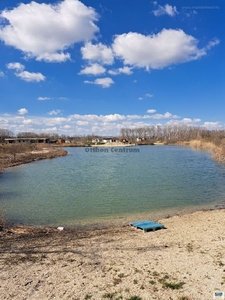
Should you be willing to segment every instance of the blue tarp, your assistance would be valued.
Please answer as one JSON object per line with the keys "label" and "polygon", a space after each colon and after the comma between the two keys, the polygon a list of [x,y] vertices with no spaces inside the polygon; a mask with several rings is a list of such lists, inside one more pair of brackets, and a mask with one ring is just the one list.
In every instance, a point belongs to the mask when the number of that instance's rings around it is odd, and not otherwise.
{"label": "blue tarp", "polygon": [[131,225],[138,228],[145,230],[143,231],[148,231],[153,230],[165,228],[163,224],[157,223],[152,221],[146,220],[142,220],[144,221],[133,222],[129,224]]}

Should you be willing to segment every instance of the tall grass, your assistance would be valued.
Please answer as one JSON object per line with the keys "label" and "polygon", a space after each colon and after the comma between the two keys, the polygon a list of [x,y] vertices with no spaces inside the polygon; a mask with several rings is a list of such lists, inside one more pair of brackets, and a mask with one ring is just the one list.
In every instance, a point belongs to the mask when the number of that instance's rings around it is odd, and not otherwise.
{"label": "tall grass", "polygon": [[225,163],[225,147],[223,143],[217,144],[213,143],[215,142],[211,142],[204,140],[192,140],[190,141],[182,144],[188,145],[193,148],[202,150],[209,151],[211,154],[212,158],[216,161],[223,163]]}

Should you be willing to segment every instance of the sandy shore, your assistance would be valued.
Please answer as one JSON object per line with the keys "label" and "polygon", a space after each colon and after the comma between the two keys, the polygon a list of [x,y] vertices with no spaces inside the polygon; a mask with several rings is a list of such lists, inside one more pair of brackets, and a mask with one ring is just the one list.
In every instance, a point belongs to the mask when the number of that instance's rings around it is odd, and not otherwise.
{"label": "sandy shore", "polygon": [[187,300],[211,300],[215,291],[225,291],[225,209],[212,211],[198,212],[182,216],[176,216],[158,221],[165,225],[166,229],[145,233],[129,225],[104,229],[88,230],[69,230],[20,228],[9,229],[0,233],[0,249],[1,253],[0,266],[0,299],[42,299],[72,299],[76,300],[95,299],[136,299],[149,300],[153,299],[166,300],[172,299]]}

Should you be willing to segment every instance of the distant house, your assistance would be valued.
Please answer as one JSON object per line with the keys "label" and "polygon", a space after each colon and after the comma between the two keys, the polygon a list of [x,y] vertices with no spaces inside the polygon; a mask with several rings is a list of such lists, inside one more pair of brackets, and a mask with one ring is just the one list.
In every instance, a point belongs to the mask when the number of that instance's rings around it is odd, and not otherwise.
{"label": "distant house", "polygon": [[65,139],[58,139],[58,144],[64,144],[65,143]]}
{"label": "distant house", "polygon": [[92,141],[92,143],[99,143],[100,141],[100,139],[98,138],[93,138]]}
{"label": "distant house", "polygon": [[50,139],[48,138],[42,138],[38,137],[32,138],[32,137],[30,138],[5,138],[5,142],[12,144],[13,143],[50,143]]}
{"label": "distant house", "polygon": [[114,137],[103,137],[102,142],[105,143],[110,143],[115,142],[118,140]]}
{"label": "distant house", "polygon": [[142,142],[146,141],[146,138],[142,137],[142,138],[137,137],[136,141],[138,142]]}

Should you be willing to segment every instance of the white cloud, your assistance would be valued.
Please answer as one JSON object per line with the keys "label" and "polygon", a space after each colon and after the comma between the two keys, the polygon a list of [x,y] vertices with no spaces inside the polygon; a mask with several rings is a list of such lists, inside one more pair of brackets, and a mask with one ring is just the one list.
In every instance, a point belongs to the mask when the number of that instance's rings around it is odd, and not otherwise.
{"label": "white cloud", "polygon": [[14,62],[12,63],[8,63],[7,66],[8,69],[15,70],[15,75],[25,81],[30,82],[38,82],[43,81],[45,80],[45,76],[40,73],[34,73],[26,71],[24,71],[25,67],[24,65],[18,62]]}
{"label": "white cloud", "polygon": [[113,64],[114,60],[113,53],[111,48],[104,45],[102,43],[96,44],[95,45],[89,42],[87,43],[86,43],[84,47],[81,48],[82,58],[86,60],[95,61],[99,62],[100,63],[109,65]]}
{"label": "white cloud", "polygon": [[50,115],[56,115],[62,112],[60,111],[62,110],[56,109],[58,110],[53,110],[48,113]]}
{"label": "white cloud", "polygon": [[219,44],[220,43],[219,39],[215,38],[213,39],[209,42],[205,48],[205,49],[209,50],[213,47]]}
{"label": "white cloud", "polygon": [[132,32],[115,36],[113,44],[113,49],[115,54],[118,58],[122,59],[124,63],[133,66],[146,68],[147,70],[151,69],[161,69],[174,64],[178,64],[199,59],[206,54],[206,52],[209,48],[218,44],[218,40],[214,39],[206,48],[197,48],[198,40],[192,36],[187,34],[181,29],[176,30],[172,29],[164,29],[156,35],[155,34],[146,36],[138,33]]}
{"label": "white cloud", "polygon": [[102,86],[103,88],[107,88],[111,86],[111,85],[115,83],[114,82],[111,78],[107,77],[103,78],[99,78],[93,81],[84,81],[84,83],[89,84],[93,84]]}
{"label": "white cloud", "polygon": [[26,71],[22,71],[24,72],[16,73],[15,74],[15,75],[25,81],[30,82],[38,82],[43,81],[45,80],[45,76],[40,73],[33,73]]}
{"label": "white cloud", "polygon": [[26,117],[27,109],[22,108],[17,116],[8,114],[0,115],[0,124],[2,124],[15,133],[23,131],[42,132],[47,133],[56,132],[60,134],[76,135],[88,134],[92,133],[106,135],[119,135],[121,128],[135,128],[155,125],[181,125],[202,126],[211,129],[222,128],[222,124],[218,121],[212,122],[203,122],[198,118],[192,119],[187,117],[182,119],[171,113],[134,115],[111,114],[105,115],[98,115],[94,114],[84,115],[76,114],[65,117],[58,117],[46,116],[48,117],[32,116]]}
{"label": "white cloud", "polygon": [[133,69],[127,66],[122,67],[124,68],[119,68],[114,70],[110,70],[107,72],[111,75],[115,75],[122,74],[130,75],[133,74],[132,70]]}
{"label": "white cloud", "polygon": [[[150,116],[150,118],[159,120],[160,119],[170,119],[168,118],[175,119],[180,117],[176,115],[173,115],[169,112],[167,112],[163,114],[155,114]],[[148,118],[149,118],[149,116],[145,116]]]}
{"label": "white cloud", "polygon": [[34,122],[30,119],[26,119],[22,121],[22,124],[27,125],[33,125],[36,123]]}
{"label": "white cloud", "polygon": [[81,70],[79,74],[92,75],[97,75],[104,74],[106,70],[105,68],[100,65],[96,63],[95,64],[91,64],[93,65],[87,67],[82,70]]}
{"label": "white cloud", "polygon": [[159,9],[154,10],[153,13],[155,16],[159,16],[167,14],[168,15],[172,17],[174,17],[177,13],[178,15],[178,12],[176,8],[176,6],[172,6],[168,4],[166,4],[163,6],[159,5],[158,8]]}
{"label": "white cloud", "polygon": [[139,97],[138,100],[143,100],[143,98],[141,97]]}
{"label": "white cloud", "polygon": [[29,111],[25,108],[22,108],[18,110],[18,114],[23,115],[27,114],[28,112]]}
{"label": "white cloud", "polygon": [[23,71],[25,68],[26,67],[22,64],[18,62],[12,62],[14,63],[9,63],[7,64],[7,68],[10,69],[15,70],[19,72],[19,71]]}
{"label": "white cloud", "polygon": [[70,129],[72,127],[69,125],[65,125],[61,127],[64,129]]}
{"label": "white cloud", "polygon": [[189,124],[190,123],[198,123],[202,120],[198,118],[193,119],[189,118],[183,118],[181,121],[181,122]]}
{"label": "white cloud", "polygon": [[151,98],[153,97],[153,95],[148,93],[144,96]]}
{"label": "white cloud", "polygon": [[156,111],[155,109],[149,109],[148,108],[147,113],[151,113],[150,114],[157,112]]}
{"label": "white cloud", "polygon": [[201,122],[201,119],[197,118],[193,119],[189,118],[184,118],[180,120],[172,120],[172,119],[167,122],[166,124],[169,125],[183,125],[192,126],[196,125],[196,124]]}
{"label": "white cloud", "polygon": [[40,101],[44,101],[52,99],[49,97],[38,97],[37,99]]}
{"label": "white cloud", "polygon": [[203,126],[209,129],[217,129],[222,128],[222,126],[220,122],[204,122]]}
{"label": "white cloud", "polygon": [[68,119],[63,117],[52,117],[50,118],[45,118],[44,121],[46,126],[53,126],[60,125],[64,123],[67,123],[68,121]]}
{"label": "white cloud", "polygon": [[3,71],[0,70],[0,77],[4,77],[5,76],[3,72]]}
{"label": "white cloud", "polygon": [[65,53],[65,50],[76,42],[88,41],[94,38],[95,34],[99,29],[94,22],[98,20],[98,16],[94,9],[86,6],[81,2],[77,0],[65,0],[56,4],[38,3],[34,1],[27,4],[22,4],[10,10],[5,10],[1,12],[0,17],[7,20],[0,28],[0,39],[6,43],[4,44],[11,46],[24,52],[26,57],[34,57],[38,60],[44,60],[48,62],[57,61],[64,61],[70,58],[69,53]]}
{"label": "white cloud", "polygon": [[87,115],[83,115],[76,114],[69,116],[73,119],[91,122],[107,122],[118,121],[125,120],[126,118],[126,116],[118,114],[100,115],[92,115],[94,114]]}
{"label": "white cloud", "polygon": [[85,121],[77,121],[77,123],[76,121],[77,125],[81,126],[85,126],[89,125],[89,122]]}
{"label": "white cloud", "polygon": [[54,53],[48,54],[50,53],[45,53],[40,55],[39,55],[36,60],[39,61],[44,60],[46,62],[64,62],[70,59],[70,54],[68,53]]}

